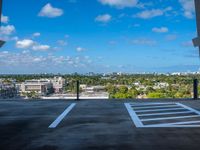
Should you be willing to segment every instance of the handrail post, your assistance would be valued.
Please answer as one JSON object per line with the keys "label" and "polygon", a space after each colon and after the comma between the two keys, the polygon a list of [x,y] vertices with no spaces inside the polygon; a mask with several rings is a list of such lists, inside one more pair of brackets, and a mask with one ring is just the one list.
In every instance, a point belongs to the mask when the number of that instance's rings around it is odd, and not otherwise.
{"label": "handrail post", "polygon": [[79,95],[80,89],[79,91],[80,87],[80,83],[77,79],[76,86],[76,90],[77,94],[76,92],[77,96],[77,99],[75,100],[80,100]]}
{"label": "handrail post", "polygon": [[193,99],[196,100],[198,99],[198,79],[194,79],[193,82]]}

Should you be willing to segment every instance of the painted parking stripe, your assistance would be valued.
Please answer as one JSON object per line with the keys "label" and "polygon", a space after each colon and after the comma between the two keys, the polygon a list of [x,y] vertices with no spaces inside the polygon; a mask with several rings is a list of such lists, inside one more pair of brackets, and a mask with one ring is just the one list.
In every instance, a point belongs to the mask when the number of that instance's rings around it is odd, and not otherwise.
{"label": "painted parking stripe", "polygon": [[167,128],[165,127],[170,128],[199,128],[200,126],[200,125],[180,125],[182,124],[178,125],[173,125],[169,124],[171,125],[147,125],[143,127],[146,128]]}
{"label": "painted parking stripe", "polygon": [[[200,127],[200,112],[192,108],[180,103],[172,103],[168,102],[170,103],[162,103],[164,104],[159,103],[150,103],[142,105],[144,107],[141,107],[141,103],[125,103],[125,105],[129,114],[130,115],[133,122],[136,126],[137,127],[142,127],[146,128],[151,127],[175,127],[179,128],[184,127],[184,128],[189,127],[187,128],[194,127]],[[167,108],[167,110],[165,106],[169,106],[170,105],[171,105],[176,107]],[[159,123],[155,124],[154,120],[155,121],[162,121]],[[154,106],[158,104],[159,108]],[[145,107],[149,107],[150,108],[142,109]],[[145,116],[149,118],[143,118],[141,117],[146,117]],[[170,121],[173,120],[173,122]],[[162,107],[159,106],[164,106]]]}
{"label": "painted parking stripe", "polygon": [[138,103],[136,104],[129,104],[132,106],[145,106],[158,105],[165,105],[168,104],[166,105],[171,104],[176,104],[174,103]]}
{"label": "painted parking stripe", "polygon": [[51,128],[56,128],[60,122],[64,119],[67,114],[69,114],[70,111],[75,107],[76,103],[72,103],[69,107],[67,107],[63,113],[57,117],[57,119],[48,127]]}
{"label": "painted parking stripe", "polygon": [[134,111],[132,111],[132,107],[127,103],[125,103],[125,106],[128,111],[131,118],[135,125],[135,126],[139,128],[139,127],[143,127],[143,124],[142,123]]}
{"label": "painted parking stripe", "polygon": [[144,122],[149,121],[156,121],[165,120],[178,119],[191,118],[199,117],[199,115],[193,115],[189,116],[185,116],[173,117],[166,117],[160,118],[146,119],[142,119],[140,120]]}
{"label": "painted parking stripe", "polygon": [[177,103],[177,105],[178,105],[185,108],[186,109],[190,110],[191,111],[195,112],[195,113],[200,115],[200,111],[198,111],[192,108],[187,106],[180,103]]}
{"label": "painted parking stripe", "polygon": [[172,123],[158,124],[148,125],[145,127],[159,127],[172,126],[173,127],[177,125],[180,125],[180,127],[189,127],[187,126],[192,127],[200,127],[200,125],[192,125],[195,123],[200,123],[200,121],[187,121],[185,122],[180,122]]}
{"label": "painted parking stripe", "polygon": [[145,114],[137,115],[140,117],[153,116],[165,115],[169,115],[180,114],[185,114],[194,113],[191,111],[184,111],[182,112],[175,112],[161,113],[157,113],[149,114]]}
{"label": "painted parking stripe", "polygon": [[173,108],[178,106],[176,105],[165,105],[163,106],[155,106],[141,107],[134,107],[135,110],[142,109],[148,109],[161,108]]}
{"label": "painted parking stripe", "polygon": [[185,108],[170,108],[172,109],[168,108],[170,109],[157,109],[151,110],[153,109],[149,110],[139,110],[135,111],[136,113],[147,112],[158,112],[156,111],[160,112],[158,111],[164,111],[177,110],[185,110]]}

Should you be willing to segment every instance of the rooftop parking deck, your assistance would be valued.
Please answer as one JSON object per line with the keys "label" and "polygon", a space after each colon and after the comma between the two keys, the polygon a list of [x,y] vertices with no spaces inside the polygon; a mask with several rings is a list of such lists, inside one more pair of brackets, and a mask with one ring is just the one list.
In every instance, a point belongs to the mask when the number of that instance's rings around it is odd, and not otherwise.
{"label": "rooftop parking deck", "polygon": [[[116,149],[153,150],[180,150],[199,149],[200,143],[200,125],[199,121],[200,101],[196,100],[126,100],[84,100],[80,101],[48,100],[23,101],[19,100],[17,101],[0,101],[0,149],[3,150],[64,150],[109,149],[109,150]],[[138,126],[131,115],[130,111],[134,112],[142,123],[143,127]],[[152,127],[147,125],[158,124],[164,124],[169,126],[157,126]],[[130,106],[131,111],[128,110],[125,104]],[[188,122],[184,124],[180,127],[180,122]],[[171,126],[175,123],[176,126]]]}

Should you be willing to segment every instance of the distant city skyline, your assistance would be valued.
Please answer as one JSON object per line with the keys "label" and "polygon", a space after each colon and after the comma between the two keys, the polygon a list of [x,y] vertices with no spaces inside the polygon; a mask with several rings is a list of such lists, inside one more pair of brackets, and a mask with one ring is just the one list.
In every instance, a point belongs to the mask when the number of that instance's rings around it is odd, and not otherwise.
{"label": "distant city skyline", "polygon": [[3,7],[2,26],[0,30],[0,39],[8,41],[0,50],[0,74],[53,73],[72,73],[76,72],[81,73],[93,72],[97,73],[118,72],[136,73],[141,72],[159,72],[163,73],[170,72],[177,72],[198,71],[200,67],[200,61],[198,53],[198,49],[193,47],[192,40],[196,35],[196,28],[194,2],[193,0],[102,0],[59,0],[61,1],[49,0],[38,1],[32,0],[20,0],[16,1],[8,0],[3,0]]}

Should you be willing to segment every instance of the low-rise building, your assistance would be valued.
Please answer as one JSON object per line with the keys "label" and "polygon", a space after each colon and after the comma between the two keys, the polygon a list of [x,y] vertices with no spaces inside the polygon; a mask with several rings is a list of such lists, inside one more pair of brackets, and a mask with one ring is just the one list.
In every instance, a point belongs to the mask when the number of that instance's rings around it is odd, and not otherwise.
{"label": "low-rise building", "polygon": [[81,88],[83,92],[91,93],[98,92],[105,92],[106,87],[104,86],[88,86],[84,84],[81,84],[80,87]]}
{"label": "low-rise building", "polygon": [[52,79],[50,79],[53,85],[54,92],[57,93],[62,93],[65,85],[66,83],[65,79],[61,77],[55,77]]}
{"label": "low-rise building", "polygon": [[165,82],[158,82],[160,83],[156,83],[153,87],[154,89],[158,89],[165,88],[169,87],[169,84]]}
{"label": "low-rise building", "polygon": [[43,80],[27,80],[23,83],[21,85],[21,90],[19,90],[23,93],[28,93],[35,92],[40,95],[47,95],[53,93],[53,85],[50,80],[46,79],[41,79]]}
{"label": "low-rise building", "polygon": [[39,96],[43,96],[54,93],[62,93],[64,88],[65,83],[65,79],[64,79],[61,77],[53,77],[55,78],[48,79],[44,79],[34,80],[36,79],[31,80],[27,80],[23,83],[15,85],[18,87],[18,88],[21,94],[23,93],[27,93],[36,92]]}

